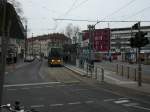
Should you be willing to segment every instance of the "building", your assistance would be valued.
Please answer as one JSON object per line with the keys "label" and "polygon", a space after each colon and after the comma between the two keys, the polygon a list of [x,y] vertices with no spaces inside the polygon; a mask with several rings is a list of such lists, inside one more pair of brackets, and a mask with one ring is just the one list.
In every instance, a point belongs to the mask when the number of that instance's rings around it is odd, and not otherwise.
{"label": "building", "polygon": [[38,55],[43,54],[44,56],[48,56],[48,53],[50,48],[55,46],[60,47],[61,47],[65,44],[71,44],[71,39],[67,37],[63,34],[58,33],[54,33],[52,34],[45,35],[29,38],[28,39],[28,54],[33,55]]}
{"label": "building", "polygon": [[[131,32],[131,28],[114,28],[112,29],[111,30],[111,53],[113,54],[117,53],[115,54],[121,54],[119,55],[118,55],[117,59],[120,60],[124,61],[128,61],[133,60],[131,61],[136,61],[137,54],[136,51],[138,51],[134,48],[132,48],[131,49],[129,40],[131,37],[131,33],[133,37],[137,31],[138,32],[137,30],[132,30]],[[144,59],[145,56],[148,57],[150,56],[150,44],[142,48],[141,53],[144,54],[143,57]],[[150,41],[150,26],[142,26],[141,29],[141,31],[146,32],[147,32],[146,38],[147,37],[148,37]]]}
{"label": "building", "polygon": [[[105,55],[109,53],[110,47],[110,29],[108,28],[104,29],[95,29],[93,34],[91,35],[93,35],[91,39],[90,40],[90,35],[88,30],[83,31],[83,42],[81,48],[83,49],[82,52],[82,58],[86,58],[84,59],[89,60],[89,58],[90,56],[92,60],[99,61],[101,61],[105,56]],[[92,47],[91,51],[89,49],[90,41],[92,45],[90,46]],[[91,56],[90,55],[89,51],[90,52],[91,52]]]}
{"label": "building", "polygon": [[7,56],[6,57],[7,61],[9,58],[9,60],[15,58],[15,63],[17,60],[19,52],[20,54],[21,52],[22,51],[17,49],[21,48],[19,49],[25,49],[20,47],[23,47],[23,45],[20,45],[18,42],[19,39],[21,43],[21,41],[24,42],[25,35],[24,34],[24,28],[20,19],[20,18],[17,13],[15,9],[12,4],[8,3],[6,3],[6,10],[7,8],[6,12],[5,23],[5,27],[4,31],[2,31],[3,27],[4,8],[4,4],[3,3],[2,5],[0,1],[0,56],[1,56],[2,48],[1,50],[2,46],[2,41],[1,37],[4,35],[5,35],[5,39],[6,43],[4,45],[6,46],[4,47],[8,49],[6,50]]}

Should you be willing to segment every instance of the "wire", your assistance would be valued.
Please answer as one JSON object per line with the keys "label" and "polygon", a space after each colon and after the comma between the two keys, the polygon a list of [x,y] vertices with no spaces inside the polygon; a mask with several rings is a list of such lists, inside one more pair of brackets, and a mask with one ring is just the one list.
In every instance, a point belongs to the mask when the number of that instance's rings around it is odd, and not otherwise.
{"label": "wire", "polygon": [[131,18],[143,12],[148,9],[150,9],[150,5],[149,7],[144,8],[135,13],[134,13],[131,15],[127,17],[124,18]]}
{"label": "wire", "polygon": [[83,1],[75,7],[72,9],[75,9],[79,7],[88,1],[90,0],[85,0]]}
{"label": "wire", "polygon": [[137,0],[132,0],[130,1],[115,11],[108,15],[103,19],[101,20],[105,20],[107,17],[112,16],[116,14],[122,10],[123,9],[127,7],[131,4]]}

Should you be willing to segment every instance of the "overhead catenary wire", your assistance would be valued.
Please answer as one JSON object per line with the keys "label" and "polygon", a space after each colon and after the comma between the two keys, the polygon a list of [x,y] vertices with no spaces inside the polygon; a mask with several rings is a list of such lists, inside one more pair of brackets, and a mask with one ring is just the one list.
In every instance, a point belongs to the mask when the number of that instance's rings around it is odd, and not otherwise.
{"label": "overhead catenary wire", "polygon": [[134,17],[139,14],[145,11],[146,10],[150,9],[150,6],[147,7],[142,9],[138,11],[127,17],[124,17],[128,19]]}
{"label": "overhead catenary wire", "polygon": [[121,11],[123,9],[124,9],[134,2],[138,0],[132,0],[130,1],[118,9],[113,12],[102,19],[102,20],[106,20],[105,19],[114,15]]}

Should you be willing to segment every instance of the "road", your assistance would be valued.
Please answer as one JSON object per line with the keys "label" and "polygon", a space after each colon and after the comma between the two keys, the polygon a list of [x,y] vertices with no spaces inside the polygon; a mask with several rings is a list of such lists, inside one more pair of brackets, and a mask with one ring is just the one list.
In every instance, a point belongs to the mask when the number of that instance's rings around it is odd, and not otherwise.
{"label": "road", "polygon": [[8,103],[12,103],[17,100],[21,102],[27,109],[33,108],[41,112],[150,112],[150,98],[149,94],[141,93],[127,89],[118,87],[114,85],[110,85],[106,83],[101,83],[93,79],[85,78],[87,77],[82,77],[69,70],[64,67],[47,67],[46,61],[43,62],[35,61],[29,65],[18,69],[15,71],[7,74],[5,78],[5,82],[3,94],[3,102],[4,104]]}

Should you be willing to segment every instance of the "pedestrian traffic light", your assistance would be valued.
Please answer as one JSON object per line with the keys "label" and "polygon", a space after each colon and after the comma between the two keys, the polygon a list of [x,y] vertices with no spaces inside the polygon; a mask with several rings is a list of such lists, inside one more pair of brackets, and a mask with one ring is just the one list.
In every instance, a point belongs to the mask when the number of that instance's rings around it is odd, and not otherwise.
{"label": "pedestrian traffic light", "polygon": [[136,48],[144,47],[145,45],[149,44],[149,41],[147,37],[144,36],[147,35],[147,32],[141,32],[143,31],[139,32],[136,33],[134,38],[130,38],[130,45],[133,49],[133,47]]}

